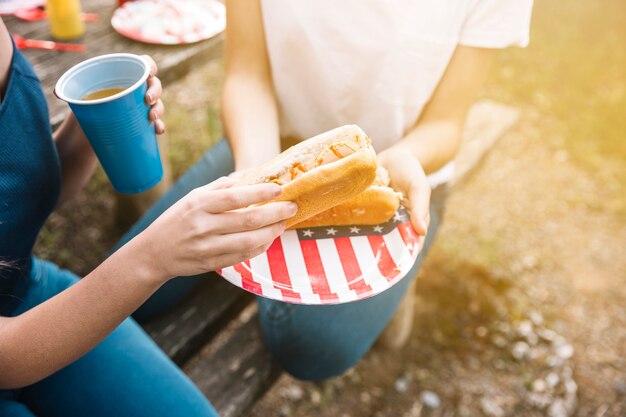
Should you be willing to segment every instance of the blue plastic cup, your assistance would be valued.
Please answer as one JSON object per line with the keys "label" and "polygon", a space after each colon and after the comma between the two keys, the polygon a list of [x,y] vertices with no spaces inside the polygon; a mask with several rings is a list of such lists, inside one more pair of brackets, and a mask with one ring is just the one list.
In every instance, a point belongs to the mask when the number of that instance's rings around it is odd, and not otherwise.
{"label": "blue plastic cup", "polygon": [[[145,101],[150,65],[141,57],[133,54],[117,53],[92,58],[76,65],[63,74],[56,84],[55,93],[58,98],[67,102],[88,139],[112,184],[116,191],[127,194],[138,193],[146,190],[157,184],[163,176],[163,171],[154,126],[148,117],[150,106]],[[92,92],[110,88],[126,88],[121,92],[101,99],[87,100],[82,99]]]}

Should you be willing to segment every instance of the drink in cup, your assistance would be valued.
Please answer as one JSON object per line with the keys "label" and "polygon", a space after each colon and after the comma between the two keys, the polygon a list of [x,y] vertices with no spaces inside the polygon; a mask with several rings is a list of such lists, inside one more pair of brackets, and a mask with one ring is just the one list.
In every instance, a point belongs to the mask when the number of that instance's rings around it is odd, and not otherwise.
{"label": "drink in cup", "polygon": [[67,102],[87,137],[112,184],[116,191],[127,194],[142,192],[157,184],[162,178],[163,172],[153,123],[148,120],[149,106],[145,101],[150,65],[138,55],[120,53],[95,57],[78,64],[67,71],[58,81],[55,88],[55,93],[58,98]]}

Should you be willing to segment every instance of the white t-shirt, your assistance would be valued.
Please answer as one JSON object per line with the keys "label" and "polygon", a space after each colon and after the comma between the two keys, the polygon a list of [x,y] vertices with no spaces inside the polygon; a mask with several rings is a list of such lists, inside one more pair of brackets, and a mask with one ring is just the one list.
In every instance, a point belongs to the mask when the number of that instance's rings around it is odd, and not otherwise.
{"label": "white t-shirt", "polygon": [[[281,135],[303,139],[344,124],[358,124],[371,138],[375,149],[380,152],[401,139],[414,125],[443,75],[457,44],[488,48],[502,48],[513,45],[524,47],[528,44],[532,0],[261,0],[266,40],[274,85],[279,107]],[[454,172],[450,164],[431,176],[432,184],[449,180]]]}

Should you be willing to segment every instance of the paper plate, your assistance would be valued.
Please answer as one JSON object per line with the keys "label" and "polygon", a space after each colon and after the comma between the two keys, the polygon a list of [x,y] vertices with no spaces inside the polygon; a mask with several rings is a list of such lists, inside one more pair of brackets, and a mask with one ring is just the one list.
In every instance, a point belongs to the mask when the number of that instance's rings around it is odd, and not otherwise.
{"label": "paper plate", "polygon": [[122,35],[135,40],[148,43],[172,45],[193,43],[207,39],[224,31],[226,23],[226,13],[225,6],[216,0],[138,0],[126,2],[114,12],[111,21],[113,28]]}
{"label": "paper plate", "polygon": [[345,303],[364,299],[383,292],[398,282],[408,273],[419,253],[419,237],[410,224],[408,214],[404,208],[400,208],[393,218],[386,223],[374,226],[341,226],[288,230],[275,240],[266,252],[248,261],[223,269],[217,272],[234,285],[257,295],[290,303],[316,305]]}
{"label": "paper plate", "polygon": [[12,14],[16,11],[20,9],[28,9],[37,7],[45,5],[45,0],[0,0],[0,14]]}

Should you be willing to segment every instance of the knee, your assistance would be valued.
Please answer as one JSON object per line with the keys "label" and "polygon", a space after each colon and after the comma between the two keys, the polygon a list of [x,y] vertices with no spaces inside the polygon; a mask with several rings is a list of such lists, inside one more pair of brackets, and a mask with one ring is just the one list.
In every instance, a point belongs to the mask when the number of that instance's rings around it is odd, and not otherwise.
{"label": "knee", "polygon": [[352,328],[348,329],[342,323],[348,319],[339,320],[335,310],[331,306],[321,309],[310,306],[295,305],[259,299],[259,312],[262,334],[268,348],[277,363],[288,373],[298,379],[308,381],[320,381],[341,375],[355,365],[373,344],[373,333],[367,329]]}
{"label": "knee", "polygon": [[365,353],[339,340],[322,340],[312,337],[308,340],[295,339],[267,340],[268,347],[273,356],[283,370],[295,378],[304,381],[321,381],[342,375],[356,364]]}

